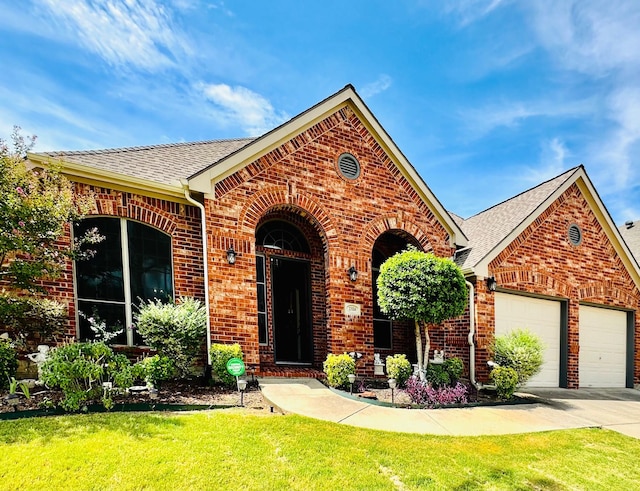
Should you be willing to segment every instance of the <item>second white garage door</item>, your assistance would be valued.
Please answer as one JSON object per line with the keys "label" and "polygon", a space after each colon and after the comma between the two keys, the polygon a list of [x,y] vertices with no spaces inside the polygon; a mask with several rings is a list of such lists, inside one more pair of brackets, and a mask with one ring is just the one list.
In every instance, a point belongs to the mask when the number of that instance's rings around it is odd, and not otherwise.
{"label": "second white garage door", "polygon": [[526,386],[533,387],[558,387],[560,372],[560,338],[561,306],[560,302],[504,293],[495,293],[495,334],[500,335],[516,329],[527,329],[540,337],[545,345],[545,349],[543,357],[544,361],[541,372],[530,380]]}
{"label": "second white garage door", "polygon": [[580,305],[580,329],[579,382],[580,387],[626,387],[626,352],[627,312],[590,306]]}

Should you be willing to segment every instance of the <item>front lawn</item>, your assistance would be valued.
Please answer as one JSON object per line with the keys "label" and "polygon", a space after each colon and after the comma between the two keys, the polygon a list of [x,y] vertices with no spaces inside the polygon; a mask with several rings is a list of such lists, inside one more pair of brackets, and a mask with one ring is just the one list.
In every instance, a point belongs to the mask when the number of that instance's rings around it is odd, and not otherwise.
{"label": "front lawn", "polygon": [[79,415],[0,422],[0,489],[123,489],[325,490],[502,489],[541,489],[560,490],[635,489],[640,481],[640,441],[606,430],[590,429],[489,437],[441,437],[398,434],[368,430],[313,420],[293,415],[281,416],[252,415],[234,410],[219,410],[201,413],[181,414],[133,413]]}

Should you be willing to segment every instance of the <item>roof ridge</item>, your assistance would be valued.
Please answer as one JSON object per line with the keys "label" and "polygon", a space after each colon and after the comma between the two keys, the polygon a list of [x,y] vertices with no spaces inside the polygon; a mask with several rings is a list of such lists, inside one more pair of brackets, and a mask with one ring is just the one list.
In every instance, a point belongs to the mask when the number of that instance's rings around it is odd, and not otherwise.
{"label": "roof ridge", "polygon": [[475,218],[485,213],[495,209],[505,204],[513,201],[518,198],[531,192],[547,184],[564,176],[567,177],[561,182],[564,182],[572,175],[577,171],[583,167],[583,164],[571,168],[564,172],[548,179],[536,185],[500,202],[465,219],[463,220],[466,221]]}
{"label": "roof ridge", "polygon": [[34,154],[40,153],[44,155],[90,155],[101,154],[118,153],[138,151],[186,146],[193,146],[210,144],[215,143],[233,142],[244,141],[250,142],[256,139],[255,137],[243,137],[238,138],[232,138],[208,140],[189,142],[178,142],[157,144],[110,148],[100,149],[78,150],[69,150],[71,151],[62,150],[43,152],[34,152]]}

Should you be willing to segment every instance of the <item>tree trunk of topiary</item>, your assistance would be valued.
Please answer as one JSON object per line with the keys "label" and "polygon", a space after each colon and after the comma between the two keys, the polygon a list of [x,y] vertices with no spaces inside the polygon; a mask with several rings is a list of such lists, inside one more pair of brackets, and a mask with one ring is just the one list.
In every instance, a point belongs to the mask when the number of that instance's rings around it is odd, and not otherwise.
{"label": "tree trunk of topiary", "polygon": [[425,323],[424,328],[425,337],[424,354],[423,352],[424,360],[424,369],[426,372],[426,368],[429,361],[430,344],[429,327],[428,323]]}
{"label": "tree trunk of topiary", "polygon": [[420,322],[416,318],[415,323],[415,329],[416,343],[417,357],[418,371],[421,382],[425,380],[425,367],[423,354],[422,347],[422,339]]}

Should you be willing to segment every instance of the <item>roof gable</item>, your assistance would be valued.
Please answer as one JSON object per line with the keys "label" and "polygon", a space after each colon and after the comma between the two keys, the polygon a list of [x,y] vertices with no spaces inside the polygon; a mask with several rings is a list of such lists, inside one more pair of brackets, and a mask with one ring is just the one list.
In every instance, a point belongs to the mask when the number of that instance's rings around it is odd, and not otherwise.
{"label": "roof gable", "polygon": [[215,197],[215,184],[232,175],[293,138],[298,134],[317,124],[341,109],[347,106],[352,110],[389,157],[401,173],[449,234],[451,245],[466,246],[467,239],[458,225],[445,209],[377,120],[350,84],[346,87],[287,122],[218,161],[192,175],[189,179],[189,188],[211,197]]}
{"label": "roof gable", "polygon": [[592,211],[639,288],[640,286],[640,268],[593,186],[583,166],[578,166],[560,175],[461,222],[461,228],[469,239],[470,247],[459,251],[456,255],[456,262],[465,272],[482,276],[488,276],[488,265],[572,185],[576,184],[589,204]]}

